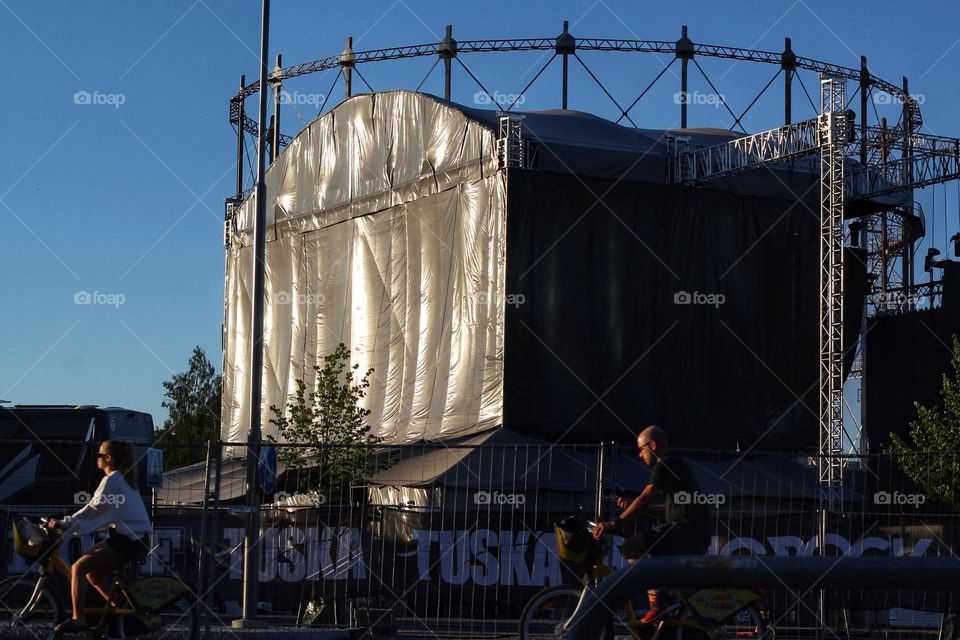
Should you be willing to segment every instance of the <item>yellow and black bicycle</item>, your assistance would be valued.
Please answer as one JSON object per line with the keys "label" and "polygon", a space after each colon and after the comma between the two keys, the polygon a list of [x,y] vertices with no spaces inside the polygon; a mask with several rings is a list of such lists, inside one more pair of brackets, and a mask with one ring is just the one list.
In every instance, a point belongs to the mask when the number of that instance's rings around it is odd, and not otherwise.
{"label": "yellow and black bicycle", "polygon": [[[597,631],[597,639],[630,638],[636,640],[773,640],[773,632],[762,596],[752,590],[707,588],[703,589],[671,590],[670,594],[674,601],[663,616],[651,623],[643,623],[629,599],[613,611],[613,619],[606,627]],[[568,624],[589,590],[613,571],[604,562],[604,546],[591,535],[594,523],[571,517],[554,526],[558,556],[564,563],[582,576],[582,587],[562,585],[549,587],[536,594],[526,605],[520,619],[520,640],[558,640],[566,634]]]}
{"label": "yellow and black bicycle", "polygon": [[[0,638],[56,639],[60,636],[55,627],[69,616],[64,604],[66,588],[56,575],[64,576],[69,586],[70,567],[58,556],[65,539],[62,534],[23,518],[13,522],[14,551],[32,562],[38,573],[12,576],[0,581]],[[99,638],[158,637],[163,635],[194,640],[199,636],[199,612],[192,590],[180,580],[168,577],[149,577],[125,584],[118,575],[112,583],[109,602],[99,607],[86,607],[84,611],[90,624],[86,636]]]}

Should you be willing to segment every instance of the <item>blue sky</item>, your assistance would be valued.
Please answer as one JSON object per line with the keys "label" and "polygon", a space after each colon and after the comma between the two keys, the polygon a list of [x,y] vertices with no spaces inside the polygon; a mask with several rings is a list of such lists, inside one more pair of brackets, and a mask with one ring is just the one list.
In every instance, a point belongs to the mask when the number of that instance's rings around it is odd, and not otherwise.
{"label": "blue sky", "polygon": [[[152,413],[158,425],[164,418],[162,381],[184,368],[193,345],[201,345],[219,370],[223,293],[222,200],[233,192],[235,135],[227,120],[227,106],[242,73],[256,77],[259,30],[259,1],[159,0],[136,2],[38,2],[0,0],[0,64],[8,89],[0,107],[3,153],[0,157],[0,229],[4,241],[0,322],[0,398],[19,403],[87,403],[124,406]],[[960,3],[934,0],[907,12],[899,2],[745,2],[691,1],[682,3],[586,2],[300,2],[274,0],[270,54],[283,53],[285,66],[341,52],[348,34],[358,50],[438,41],[450,22],[457,40],[556,36],[566,18],[575,36],[674,40],[685,23],[694,41],[780,51],[788,35],[798,55],[855,67],[864,53],[874,73],[897,84],[905,74],[922,101],[926,132],[960,136],[957,114],[960,101]],[[630,102],[670,58],[589,53],[581,56],[622,104]],[[496,95],[516,94],[547,59],[540,53],[465,55],[462,62]],[[706,59],[700,63],[737,114],[777,71],[771,66]],[[342,83],[330,90],[335,71],[290,81],[291,102],[282,112],[284,133],[294,134],[313,118],[328,93],[327,110],[342,98]],[[669,72],[630,115],[642,127],[677,127],[678,108],[672,100],[680,81]],[[956,184],[918,193],[940,248],[959,225]],[[360,67],[373,89],[416,88],[434,60],[420,59]],[[579,66],[572,62],[570,107],[608,117],[619,113]],[[781,125],[781,85],[777,81],[745,118],[748,131]],[[523,109],[559,107],[559,64],[555,63],[523,97]],[[733,118],[710,101],[691,107],[690,125],[730,127]],[[478,88],[461,68],[455,68],[454,100],[474,105]],[[798,86],[795,90],[795,120],[814,114]],[[424,84],[424,92],[442,93],[440,66]],[[691,66],[691,91],[713,92]],[[95,293],[98,304],[74,304],[80,292]],[[813,93],[816,80],[807,73],[802,80]],[[354,90],[366,90],[358,77]]]}

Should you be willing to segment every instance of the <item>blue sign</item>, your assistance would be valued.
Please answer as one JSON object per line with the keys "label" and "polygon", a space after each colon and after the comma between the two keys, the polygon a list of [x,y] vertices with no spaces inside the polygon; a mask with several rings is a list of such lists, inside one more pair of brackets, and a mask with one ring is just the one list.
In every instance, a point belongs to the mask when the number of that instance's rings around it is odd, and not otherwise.
{"label": "blue sign", "polygon": [[277,465],[277,459],[276,448],[271,445],[262,445],[259,458],[259,470],[260,484],[262,489],[265,494],[272,494],[276,488]]}
{"label": "blue sign", "polygon": [[162,488],[163,474],[163,451],[159,449],[149,448],[146,451],[147,475],[147,488]]}

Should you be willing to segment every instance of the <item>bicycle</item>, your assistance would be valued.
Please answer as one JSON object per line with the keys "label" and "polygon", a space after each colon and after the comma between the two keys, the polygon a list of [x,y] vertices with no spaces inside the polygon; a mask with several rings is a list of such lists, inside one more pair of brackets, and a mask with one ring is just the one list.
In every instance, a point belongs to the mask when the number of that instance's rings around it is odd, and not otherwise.
{"label": "bicycle", "polygon": [[[627,632],[632,640],[723,640],[735,638],[747,640],[773,640],[773,633],[762,595],[747,589],[674,589],[669,592],[674,601],[662,617],[651,623],[642,623],[629,599],[614,612],[614,618],[598,634],[598,639],[609,640]],[[558,639],[564,637],[569,622],[592,586],[611,574],[612,570],[603,560],[605,547],[591,535],[595,524],[572,516],[554,525],[557,544],[557,553],[563,563],[581,574],[582,588],[565,585],[547,587],[532,597],[525,606],[520,619],[520,640]]]}
{"label": "bicycle", "polygon": [[[61,636],[55,627],[67,618],[62,591],[53,579],[58,574],[64,576],[69,584],[70,567],[57,555],[65,540],[61,532],[52,530],[23,518],[12,523],[15,552],[34,563],[40,569],[35,581],[29,575],[12,576],[0,581],[0,638],[14,637],[45,638],[55,640]],[[168,577],[150,577],[137,580],[127,586],[118,574],[113,579],[109,593],[110,597],[103,606],[83,608],[91,627],[86,632],[87,637],[108,638],[149,637],[162,631],[169,633],[170,625],[185,625],[185,629],[176,628],[176,636],[195,640],[199,634],[200,623],[198,609],[191,590],[180,580]]]}

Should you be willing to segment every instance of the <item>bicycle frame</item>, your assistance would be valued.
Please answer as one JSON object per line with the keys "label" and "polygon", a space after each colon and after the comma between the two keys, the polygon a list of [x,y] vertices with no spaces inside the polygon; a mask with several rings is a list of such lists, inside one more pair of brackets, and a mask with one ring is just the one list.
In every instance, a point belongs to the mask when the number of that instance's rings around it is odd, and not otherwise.
{"label": "bicycle frame", "polygon": [[[188,588],[177,580],[161,577],[148,578],[134,582],[132,588],[140,591],[141,598],[136,598],[117,575],[111,585],[106,604],[98,607],[84,607],[84,614],[89,615],[100,615],[100,623],[91,627],[91,631],[102,631],[106,626],[109,616],[131,616],[143,619],[159,611],[185,593],[189,592]],[[40,552],[42,559],[39,565],[39,573],[31,595],[26,605],[15,614],[20,620],[38,604],[50,576],[56,573],[63,575],[69,582],[71,575],[70,566],[58,555],[63,543],[61,538],[50,543],[49,548]],[[115,600],[115,595],[120,595],[129,606],[115,606],[109,603]],[[14,525],[14,536],[15,546],[22,546],[19,530]],[[138,604],[141,600],[149,604],[145,607]]]}
{"label": "bicycle frame", "polygon": [[[762,598],[757,594],[745,589],[695,589],[686,591],[672,590],[671,593],[677,600],[656,623],[656,628],[650,640],[658,640],[664,628],[686,628],[706,632],[723,625],[725,621],[745,608],[757,602],[762,602]],[[582,580],[583,586],[578,601],[570,618],[562,624],[563,630],[567,632],[570,620],[576,618],[582,607],[588,591],[602,579],[610,575],[613,571],[603,560],[602,554],[584,573]],[[627,616],[624,622],[628,627],[633,638],[638,640],[642,637],[642,630],[650,627],[649,623],[642,622],[637,616],[631,600],[628,599],[621,605]],[[560,527],[554,525],[558,548],[562,557],[569,554],[563,539]],[[689,612],[690,617],[676,617],[683,611]]]}

